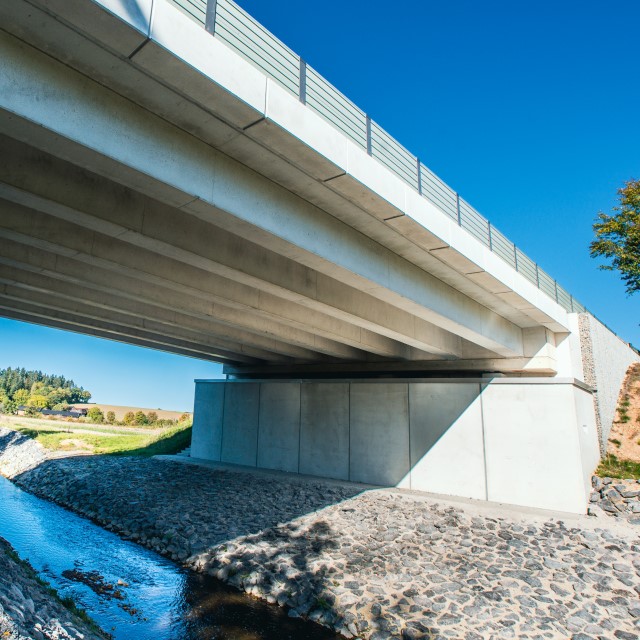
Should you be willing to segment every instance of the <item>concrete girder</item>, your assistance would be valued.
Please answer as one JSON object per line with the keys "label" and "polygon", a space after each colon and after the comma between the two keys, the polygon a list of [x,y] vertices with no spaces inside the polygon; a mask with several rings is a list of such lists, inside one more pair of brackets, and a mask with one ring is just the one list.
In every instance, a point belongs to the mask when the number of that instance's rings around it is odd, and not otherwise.
{"label": "concrete girder", "polygon": [[[397,378],[403,374],[430,373],[432,378],[439,372],[445,374],[451,371],[451,361],[430,360],[421,362],[374,362],[359,364],[342,362],[297,364],[291,365],[266,365],[261,363],[245,365],[224,365],[223,373],[242,379],[266,379],[273,377],[296,379],[311,377],[317,378],[338,376],[345,379],[352,375],[360,378],[364,374],[376,376],[392,375]],[[485,358],[460,360],[456,361],[456,371],[483,374],[505,373],[514,376],[526,376],[545,377],[556,376],[558,372],[557,361],[553,358],[545,356],[534,358]]]}
{"label": "concrete girder", "polygon": [[[239,342],[261,348],[272,348],[274,352],[300,359],[313,359],[315,351],[334,358],[364,360],[366,354],[350,347],[324,340],[316,340],[313,335],[300,331],[288,330],[286,342],[282,340],[283,328],[267,321],[251,322],[247,315],[232,309],[206,307],[199,313],[185,313],[185,300],[178,300],[166,295],[162,301],[150,302],[138,296],[123,296],[116,290],[103,287],[95,288],[81,280],[73,283],[27,269],[3,265],[0,257],[0,283],[13,284],[45,293],[50,293],[74,301],[78,300],[114,311],[119,311],[142,319],[151,318],[169,325],[184,328],[225,339],[234,339]],[[172,308],[166,308],[169,301]]]}
{"label": "concrete girder", "polygon": [[0,317],[6,318],[76,333],[141,347],[162,351],[168,353],[219,363],[233,363],[234,359],[223,356],[220,352],[210,353],[201,352],[196,349],[183,348],[175,344],[169,345],[152,340],[99,329],[94,326],[90,327],[83,326],[75,322],[69,322],[49,317],[45,314],[23,312],[0,306]]}
{"label": "concrete girder", "polygon": [[523,350],[519,327],[298,197],[245,168],[175,127],[74,71],[4,34],[0,45],[8,71],[0,80],[0,106],[3,110],[0,127],[7,133],[83,165],[97,172],[208,219],[220,217],[219,226],[225,224],[276,252],[295,258],[297,262],[364,291],[379,299],[504,356],[517,355]]}
{"label": "concrete girder", "polygon": [[359,351],[401,360],[407,358],[408,349],[405,345],[374,333],[320,313],[309,314],[303,307],[222,278],[206,278],[207,273],[184,265],[181,274],[171,259],[158,255],[154,257],[155,276],[140,269],[140,252],[131,253],[126,264],[113,262],[77,252],[73,258],[54,252],[55,246],[23,244],[13,235],[12,241],[0,244],[0,262],[21,269],[27,269],[78,285],[85,285],[110,293],[114,291],[137,300],[145,300],[153,304],[162,304],[169,298],[174,299],[181,310],[199,315],[203,313],[217,317],[218,310],[225,309],[245,318],[255,318],[258,323],[266,321],[294,329],[313,332],[315,339],[322,338],[352,347]]}
{"label": "concrete girder", "polygon": [[73,314],[10,298],[0,295],[0,316],[68,330],[92,336],[105,338],[128,344],[143,346],[177,354],[219,362],[232,363],[255,363],[260,359],[229,352],[223,348],[209,348],[183,340],[166,336],[159,336],[143,330],[114,324],[101,320],[96,321],[92,319],[88,322]]}
{"label": "concrete girder", "polygon": [[[462,340],[423,320],[334,280],[325,277],[255,245],[247,245],[243,239],[208,225],[192,231],[193,235],[205,235],[207,257],[177,248],[169,243],[170,232],[166,241],[158,241],[87,214],[0,182],[0,196],[15,203],[3,205],[4,214],[0,223],[0,234],[29,244],[29,237],[40,239],[40,246],[54,250],[52,245],[60,246],[70,258],[89,249],[92,255],[123,263],[132,251],[128,243],[146,251],[150,257],[160,254],[205,272],[231,280],[351,323],[413,347],[406,350],[405,359],[424,359],[436,354],[446,357],[461,357],[464,353]],[[278,282],[278,273],[284,271],[286,283]],[[170,230],[180,231],[173,225]]]}
{"label": "concrete girder", "polygon": [[[166,339],[168,345],[174,340],[204,352],[217,349],[224,351],[227,358],[247,356],[252,361],[259,360],[267,362],[290,362],[298,359],[291,355],[286,355],[273,350],[278,348],[277,341],[272,341],[271,349],[253,346],[251,342],[243,343],[231,339],[213,336],[175,326],[151,319],[145,319],[62,297],[51,294],[46,294],[26,289],[17,285],[0,284],[0,296],[3,302],[1,306],[29,312],[29,308],[24,306],[30,304],[44,310],[49,310],[52,318],[57,318],[72,322],[77,319],[77,323],[90,328],[93,322],[98,328],[105,328],[103,323],[108,323],[109,327],[121,327],[126,335],[139,335],[146,339],[154,339],[161,343]],[[289,346],[288,353],[297,352],[302,355],[300,361],[319,359],[317,354],[311,353],[309,358],[304,358],[310,353],[304,350]],[[13,306],[9,304],[9,300],[14,301]]]}

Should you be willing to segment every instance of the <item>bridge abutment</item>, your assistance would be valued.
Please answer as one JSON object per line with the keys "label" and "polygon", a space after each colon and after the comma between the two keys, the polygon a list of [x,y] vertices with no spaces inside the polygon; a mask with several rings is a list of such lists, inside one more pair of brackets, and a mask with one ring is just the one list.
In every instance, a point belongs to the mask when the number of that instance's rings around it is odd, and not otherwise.
{"label": "bridge abutment", "polygon": [[366,379],[197,381],[193,438],[191,454],[194,458],[386,486],[578,513],[584,512],[590,490],[590,476],[600,457],[591,390],[584,384],[569,378],[498,378],[398,379]]}

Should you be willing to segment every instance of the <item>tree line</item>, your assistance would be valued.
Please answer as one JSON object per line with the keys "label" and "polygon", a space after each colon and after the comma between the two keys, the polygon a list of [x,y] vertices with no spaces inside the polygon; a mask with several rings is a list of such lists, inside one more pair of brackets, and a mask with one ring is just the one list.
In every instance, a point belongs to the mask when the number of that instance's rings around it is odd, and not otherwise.
{"label": "tree line", "polygon": [[89,409],[87,413],[87,418],[90,422],[99,424],[106,423],[114,425],[143,426],[172,426],[178,423],[190,420],[190,415],[186,413],[181,416],[179,420],[167,419],[160,419],[155,411],[150,411],[146,414],[141,410],[134,412],[132,411],[126,412],[121,421],[116,420],[116,415],[114,411],[107,411],[106,414],[97,406]]}
{"label": "tree line", "polygon": [[15,413],[20,405],[36,410],[43,409],[67,410],[72,404],[88,402],[91,397],[91,393],[78,385],[72,380],[60,375],[47,374],[40,371],[32,371],[21,368],[10,368],[0,369],[0,405],[4,413]]}

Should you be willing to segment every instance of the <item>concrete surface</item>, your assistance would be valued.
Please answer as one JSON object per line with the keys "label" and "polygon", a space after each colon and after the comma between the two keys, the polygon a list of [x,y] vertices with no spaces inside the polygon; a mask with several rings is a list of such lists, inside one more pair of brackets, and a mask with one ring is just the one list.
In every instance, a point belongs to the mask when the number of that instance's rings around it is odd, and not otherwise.
{"label": "concrete surface", "polygon": [[[165,0],[139,5],[84,0],[41,2],[3,5],[0,16],[19,40],[2,35],[4,67],[0,127],[14,166],[25,163],[21,175],[9,170],[0,176],[6,223],[0,234],[18,246],[6,250],[0,311],[9,316],[236,364],[318,361],[327,356],[340,361],[366,362],[372,354],[397,362],[459,359],[463,368],[554,372],[557,368],[554,332],[566,330],[568,314],[423,198],[416,198],[403,182],[295,98]],[[204,310],[187,271],[197,269],[216,275],[217,305]],[[54,268],[33,273],[29,248],[38,245]],[[160,308],[161,287],[185,301],[173,315]],[[545,327],[551,331],[542,344],[530,349],[530,333]],[[133,249],[146,255],[134,265],[124,255]],[[85,251],[94,235],[101,247]],[[78,262],[89,264],[86,276]]]}
{"label": "concrete surface", "polygon": [[[217,412],[208,409],[212,424],[210,437],[201,433],[208,429],[206,420],[196,419],[193,442],[213,442],[208,455],[203,448],[193,449],[192,457],[221,461],[215,442],[227,440],[225,434],[219,435],[220,413],[224,412],[224,429],[230,431],[238,459],[248,466],[327,477],[380,486],[388,486],[584,514],[590,491],[590,477],[599,460],[597,437],[591,394],[583,385],[567,379],[499,379],[489,380],[468,379],[426,380],[237,381],[196,381],[198,406],[209,407],[203,400],[207,395],[222,403]],[[245,403],[251,407],[248,415],[236,410]],[[257,462],[252,460],[257,431]],[[258,421],[255,425],[256,398],[259,404]],[[231,448],[222,460],[231,461]]]}

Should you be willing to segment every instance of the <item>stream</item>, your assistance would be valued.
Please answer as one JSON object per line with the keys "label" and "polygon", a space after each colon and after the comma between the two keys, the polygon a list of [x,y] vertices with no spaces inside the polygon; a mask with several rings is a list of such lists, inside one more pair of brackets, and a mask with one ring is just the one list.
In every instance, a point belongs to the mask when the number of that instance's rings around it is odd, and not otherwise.
{"label": "stream", "polygon": [[289,618],[285,610],[253,598],[213,578],[186,570],[155,553],[128,541],[59,506],[31,495],[0,476],[0,533],[63,597],[70,596],[106,631],[118,640],[337,640],[341,636],[312,622]]}

